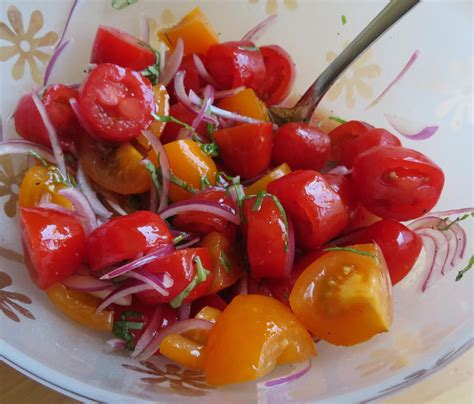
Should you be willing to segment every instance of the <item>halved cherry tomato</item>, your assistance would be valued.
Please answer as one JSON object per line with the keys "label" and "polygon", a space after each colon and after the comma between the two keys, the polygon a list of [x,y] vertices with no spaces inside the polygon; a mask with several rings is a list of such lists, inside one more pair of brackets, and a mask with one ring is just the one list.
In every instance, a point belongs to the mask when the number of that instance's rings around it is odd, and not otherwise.
{"label": "halved cherry tomato", "polygon": [[246,235],[247,253],[251,271],[253,278],[283,278],[288,276],[293,264],[292,261],[293,257],[289,257],[289,232],[287,219],[271,195],[260,195],[245,200],[242,207],[245,220],[244,230]]}
{"label": "halved cherry tomato", "polygon": [[151,249],[171,244],[173,239],[169,229],[165,221],[157,214],[147,211],[138,211],[134,213],[114,218],[98,227],[89,235],[87,242],[87,260],[92,270],[96,271],[125,260],[136,258],[140,254],[149,252]]}
{"label": "halved cherry tomato", "polygon": [[184,47],[184,54],[189,55],[195,53],[200,53],[205,54],[209,47],[219,42],[218,38],[216,34],[207,19],[205,15],[199,7],[196,7],[186,15],[175,25],[159,32],[160,39],[168,45],[173,50],[179,38],[183,39]]}
{"label": "halved cherry tomato", "polygon": [[334,163],[339,164],[343,157],[345,148],[346,148],[348,143],[363,133],[369,130],[373,129],[373,126],[361,121],[349,121],[332,130],[329,134],[331,142],[331,159]]}
{"label": "halved cherry tomato", "polygon": [[331,187],[321,174],[315,171],[307,170],[298,170],[272,182],[268,186],[268,191],[277,196],[285,209],[287,215],[291,218],[295,231],[296,245],[306,249],[316,249],[342,231],[348,222],[348,214],[342,199]]}
{"label": "halved cherry tomato", "polygon": [[416,218],[428,212],[434,207],[438,200],[444,185],[444,174],[440,167],[423,154],[414,150],[402,147],[390,146],[378,146],[368,150],[357,157],[354,163],[352,175],[360,202],[371,212],[383,218],[389,218],[402,221]]}
{"label": "halved cherry tomato", "polygon": [[106,63],[99,65],[91,71],[83,82],[79,98],[79,106],[83,119],[95,136],[106,141],[121,142],[133,139],[139,136],[142,130],[146,129],[153,121],[151,113],[155,111],[154,93],[150,82],[139,73],[128,68],[123,68],[116,65]]}
{"label": "halved cherry tomato", "polygon": [[233,95],[225,98],[218,102],[217,106],[228,111],[231,111],[241,115],[250,117],[259,120],[266,121],[270,120],[267,109],[264,103],[260,100],[252,89],[248,88]]}
{"label": "halved cherry tomato", "polygon": [[258,94],[266,104],[271,106],[279,104],[287,98],[291,91],[295,76],[295,65],[291,57],[284,49],[277,45],[261,46],[260,50],[263,56],[266,70],[265,79],[261,89]]}
{"label": "halved cherry tomato", "polygon": [[365,151],[376,146],[401,146],[401,143],[399,139],[385,129],[378,128],[376,129],[372,129],[363,133],[359,136],[351,141],[348,142],[344,150],[341,163],[347,167],[352,167],[354,160]]}
{"label": "halved cherry tomato", "polygon": [[222,313],[210,334],[206,351],[204,371],[207,383],[216,386],[255,380],[271,372],[277,364],[298,362],[303,361],[316,354],[316,350],[310,335],[301,325],[287,307],[275,299],[266,296],[252,295],[241,295],[236,297]]}
{"label": "halved cherry tomato", "polygon": [[146,69],[147,67],[156,63],[156,57],[151,47],[146,43],[122,30],[104,25],[100,25],[97,30],[92,49],[90,62],[97,64],[109,63],[139,71]]}
{"label": "halved cherry tomato", "polygon": [[392,308],[391,285],[386,265],[381,250],[374,244],[351,245],[352,251],[330,251],[323,255],[306,268],[297,281],[290,295],[290,303],[292,309],[299,321],[316,336],[332,344],[348,346],[353,345],[366,341],[378,333],[389,330],[392,319]]}
{"label": "halved cherry tomato", "polygon": [[399,282],[409,273],[416,261],[420,253],[422,246],[421,238],[415,233],[402,224],[390,219],[383,219],[371,225],[367,228],[355,238],[355,242],[360,243],[368,243],[373,242],[377,243],[383,253],[388,269],[393,286]]}
{"label": "halved cherry tomato", "polygon": [[[153,290],[140,292],[136,295],[141,302],[148,304],[153,304],[171,302],[172,307],[179,307],[183,301],[188,302],[192,301],[206,294],[209,288],[212,283],[213,277],[211,260],[207,248],[192,248],[186,249],[178,250],[143,267],[146,272],[163,274],[173,280],[172,286],[164,282],[164,285],[169,294],[165,296]],[[205,276],[198,271],[198,265],[197,257],[206,271]],[[202,279],[198,277],[202,275]]]}
{"label": "halved cherry tomato", "polygon": [[75,321],[90,328],[102,331],[112,331],[114,312],[110,310],[105,310],[96,314],[96,308],[101,303],[101,299],[99,299],[86,293],[68,289],[63,285],[59,283],[55,283],[47,289],[46,293],[53,304],[65,315]]}
{"label": "halved cherry tomato", "polygon": [[[198,143],[189,139],[178,140],[168,143],[164,146],[169,162],[171,173],[194,190],[200,190],[204,177],[211,186],[215,185],[217,169],[215,164],[212,158],[205,154]],[[172,183],[170,187],[170,199],[174,202],[188,199],[192,197],[193,193],[186,189]],[[150,159],[157,165],[157,157],[154,151],[150,155]]]}
{"label": "halved cherry tomato", "polygon": [[233,41],[214,45],[209,48],[206,54],[205,63],[208,72],[221,88],[226,89],[236,88],[242,86],[251,88],[257,92],[261,89],[265,79],[265,65],[263,55],[253,42],[247,41]]}
{"label": "halved cherry tomato", "polygon": [[75,217],[51,210],[38,208],[20,208],[20,220],[23,248],[27,267],[33,280],[39,288],[46,289],[55,283],[60,282],[74,273],[83,261],[86,247],[86,237],[81,223]]}
{"label": "halved cherry tomato", "polygon": [[[183,213],[175,217],[173,221],[173,226],[177,229],[183,231],[197,234],[203,236],[213,231],[221,232],[232,241],[235,239],[237,226],[229,221],[215,215],[201,212],[190,212]],[[237,212],[237,207],[231,198],[224,189],[219,188],[209,187],[194,194],[190,199],[197,201],[207,201],[214,202],[231,209]]]}
{"label": "halved cherry tomato", "polygon": [[[71,148],[75,137],[79,129],[78,123],[75,115],[69,103],[69,99],[78,97],[78,91],[72,88],[61,84],[58,84],[47,87],[43,95],[42,100],[49,117],[55,129],[62,148],[68,152]],[[46,127],[32,99],[31,92],[20,98],[14,114],[15,129],[18,134],[25,139],[50,147],[51,145]]]}
{"label": "halved cherry tomato", "polygon": [[[171,105],[169,115],[180,121],[185,123],[191,125],[196,117],[196,113],[190,110],[184,105],[180,103],[175,104]],[[178,137],[181,130],[183,130],[183,126],[179,124],[172,122],[167,122],[162,134],[161,139],[162,143],[164,144],[172,142],[178,140]],[[202,121],[195,130],[196,132],[201,138],[206,139],[208,138],[208,133],[206,123]]]}
{"label": "halved cherry tomato", "polygon": [[207,247],[208,249],[212,265],[213,281],[208,291],[209,294],[214,294],[225,288],[234,284],[240,277],[243,269],[237,252],[235,246],[229,238],[222,234],[217,232],[211,232],[204,237],[199,245],[202,247]]}
{"label": "halved cherry tomato", "polygon": [[104,145],[85,135],[81,139],[79,150],[80,150],[79,160],[85,172],[91,179],[104,188],[113,192],[125,195],[137,194],[145,192],[149,190],[151,186],[150,174],[142,163],[143,157],[141,153],[133,146],[127,142],[116,146]]}
{"label": "halved cherry tomato", "polygon": [[245,189],[246,195],[255,195],[261,191],[265,192],[267,189],[267,185],[272,181],[282,177],[290,173],[291,171],[290,167],[285,163],[284,163],[274,168],[270,171],[264,176]]}
{"label": "halved cherry tomato", "polygon": [[214,138],[220,149],[223,162],[227,169],[234,175],[239,175],[245,179],[253,178],[265,171],[268,167],[271,159],[272,139],[272,123],[266,123],[264,124],[246,124],[219,130],[214,133]]}
{"label": "halved cherry tomato", "polygon": [[272,158],[273,164],[277,165],[286,163],[290,166],[292,170],[303,169],[320,170],[329,158],[330,152],[330,140],[327,134],[318,128],[301,122],[291,122],[283,125],[276,130],[273,141]]}
{"label": "halved cherry tomato", "polygon": [[27,172],[22,181],[19,194],[19,206],[32,208],[37,206],[41,199],[45,194],[49,195],[52,203],[60,205],[69,209],[74,207],[68,199],[58,194],[58,191],[68,187],[59,181],[61,175],[56,167],[52,166],[47,167],[41,166],[32,166]]}

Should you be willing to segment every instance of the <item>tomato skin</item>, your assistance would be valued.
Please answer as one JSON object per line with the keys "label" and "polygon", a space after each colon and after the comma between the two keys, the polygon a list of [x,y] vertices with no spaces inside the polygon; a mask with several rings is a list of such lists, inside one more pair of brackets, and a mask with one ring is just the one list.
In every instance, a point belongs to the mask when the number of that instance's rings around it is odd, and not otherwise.
{"label": "tomato skin", "polygon": [[219,130],[213,133],[215,140],[221,151],[221,156],[225,166],[234,175],[239,175],[245,179],[256,177],[268,168],[271,159],[272,141],[272,123],[266,123],[262,124],[247,124]]}
{"label": "tomato skin", "polygon": [[291,122],[280,127],[276,130],[273,141],[272,158],[273,165],[278,165],[286,163],[290,166],[292,170],[303,169],[320,170],[328,159],[330,154],[330,140],[328,135],[319,128],[300,122]]}
{"label": "tomato skin", "polygon": [[88,74],[81,87],[79,98],[79,106],[83,119],[94,135],[101,139],[112,142],[121,142],[134,139],[154,121],[150,113],[155,111],[154,93],[151,83],[139,73],[128,68],[123,68],[116,65],[106,63],[97,66]]}
{"label": "tomato skin", "polygon": [[374,242],[378,244],[382,251],[388,268],[392,284],[394,285],[401,281],[410,271],[415,263],[420,253],[422,246],[421,238],[415,233],[399,222],[389,219],[384,219],[374,223],[368,227],[356,238],[354,242],[359,243],[367,243]]}
{"label": "tomato skin", "polygon": [[[184,105],[180,103],[175,104],[171,105],[169,114],[175,118],[191,126],[195,118],[197,114],[191,111]],[[169,143],[177,140],[180,132],[183,128],[183,126],[173,122],[168,122],[165,127],[163,131],[162,135],[160,139],[163,144]],[[196,133],[204,139],[208,138],[207,126],[206,126],[205,122],[201,122],[196,129]]]}
{"label": "tomato skin", "polygon": [[110,265],[126,260],[136,258],[141,252],[145,254],[154,248],[167,245],[172,244],[173,238],[165,221],[158,215],[148,211],[138,211],[131,214],[114,218],[98,227],[89,235],[87,242],[87,259],[90,266],[93,271],[100,270]]}
{"label": "tomato skin", "polygon": [[212,266],[210,256],[207,248],[190,248],[175,251],[169,255],[154,261],[144,266],[143,271],[151,273],[163,273],[170,277],[173,281],[173,285],[165,289],[169,292],[169,296],[164,296],[153,290],[144,291],[137,293],[137,298],[145,304],[151,305],[159,303],[169,303],[184,290],[195,277],[197,273],[196,266],[194,261],[197,256],[201,259],[202,265],[210,272],[205,281],[198,284],[184,300],[184,302],[190,302],[206,294],[213,280]]}
{"label": "tomato skin", "polygon": [[83,261],[86,245],[86,237],[81,223],[72,216],[46,209],[36,208],[20,208],[20,221],[25,259],[30,275],[37,286],[41,289],[47,289],[56,282],[60,282],[74,273]]}
{"label": "tomato skin", "polygon": [[287,215],[291,218],[295,231],[296,245],[305,249],[316,249],[340,233],[348,223],[347,211],[341,198],[331,187],[321,174],[315,171],[307,170],[297,170],[283,177],[271,182],[268,186],[268,192],[277,196],[284,208]]}
{"label": "tomato skin", "polygon": [[[211,232],[216,231],[223,234],[231,240],[235,239],[237,227],[236,225],[222,218],[212,214],[197,212],[190,212],[181,214],[175,217],[173,221],[173,226],[177,229],[183,231],[197,234],[203,236]],[[213,187],[209,187],[194,194],[190,199],[198,201],[206,201],[215,202],[219,204],[230,208],[237,212],[237,207],[231,198],[224,189]]]}
{"label": "tomato skin", "polygon": [[260,178],[256,181],[247,187],[245,190],[246,195],[255,195],[261,191],[265,192],[269,183],[274,180],[282,177],[290,173],[291,171],[290,167],[285,163],[284,163],[276,167],[271,170],[264,176]]}
{"label": "tomato skin", "polygon": [[347,147],[344,148],[343,155],[341,163],[349,168],[352,167],[354,161],[357,157],[359,155],[373,147],[378,146],[401,146],[401,143],[399,139],[385,129],[377,128],[378,129],[373,129],[363,133],[358,137],[347,143]]}
{"label": "tomato skin", "polygon": [[209,48],[206,54],[205,65],[209,73],[221,88],[226,89],[236,88],[240,86],[251,88],[258,93],[264,82],[265,78],[265,65],[262,53],[256,48],[254,43],[249,41],[234,41],[214,45]]}
{"label": "tomato skin", "polygon": [[331,141],[331,160],[338,164],[340,163],[344,155],[345,149],[350,142],[369,130],[374,129],[371,125],[361,121],[349,121],[332,130],[329,134],[329,137]]}
{"label": "tomato skin", "polygon": [[244,201],[242,209],[245,220],[245,227],[247,250],[247,254],[253,278],[283,278],[288,276],[291,270],[293,257],[288,257],[289,253],[289,248],[288,231],[283,217],[275,202],[271,196],[264,196],[259,210],[254,210],[254,208],[257,197],[253,197]]}
{"label": "tomato skin", "polygon": [[347,208],[349,212],[356,208],[357,202],[356,194],[351,181],[347,175],[331,174],[323,174],[323,178],[327,181],[330,186],[341,198],[344,204]]}
{"label": "tomato skin", "polygon": [[[51,122],[54,127],[63,150],[69,151],[73,145],[73,141],[76,135],[79,130],[79,126],[75,115],[69,103],[70,98],[78,98],[78,91],[62,84],[50,85],[45,91],[42,100]],[[47,130],[43,122],[30,93],[22,96],[17,105],[14,115],[15,128],[18,134],[25,139],[41,144],[48,147],[51,147]]]}
{"label": "tomato skin", "polygon": [[260,50],[263,55],[266,73],[264,82],[258,96],[268,105],[271,106],[279,104],[287,98],[291,91],[295,77],[295,65],[291,57],[284,49],[277,45],[260,46]]}
{"label": "tomato skin", "polygon": [[393,146],[378,146],[368,150],[357,157],[354,163],[352,174],[359,201],[371,212],[381,217],[402,221],[414,219],[428,212],[436,205],[444,185],[444,174],[441,168],[420,152],[408,148]]}
{"label": "tomato skin", "polygon": [[93,45],[90,59],[90,63],[100,64],[109,63],[139,71],[143,70],[156,62],[156,58],[152,49],[144,42],[122,30],[108,26],[100,25],[97,30]]}

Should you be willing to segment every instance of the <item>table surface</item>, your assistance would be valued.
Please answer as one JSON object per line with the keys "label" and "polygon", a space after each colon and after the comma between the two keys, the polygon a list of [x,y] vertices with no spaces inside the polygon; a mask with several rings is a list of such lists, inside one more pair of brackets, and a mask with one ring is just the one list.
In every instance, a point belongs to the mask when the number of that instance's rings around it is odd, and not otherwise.
{"label": "table surface", "polygon": [[[409,388],[394,396],[383,401],[384,404],[433,403],[466,404],[474,403],[474,385],[473,381],[474,367],[474,349],[471,349],[445,368],[416,385]],[[46,404],[69,404],[78,402],[52,390],[24,376],[4,363],[0,363],[0,404],[21,404],[25,403]]]}

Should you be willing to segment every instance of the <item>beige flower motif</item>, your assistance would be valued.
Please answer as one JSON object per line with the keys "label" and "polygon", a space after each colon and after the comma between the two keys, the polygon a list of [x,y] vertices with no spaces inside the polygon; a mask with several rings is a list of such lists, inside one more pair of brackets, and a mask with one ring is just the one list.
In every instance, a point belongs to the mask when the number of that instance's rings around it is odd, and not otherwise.
{"label": "beige flower motif", "polygon": [[4,290],[8,287],[12,285],[12,279],[7,273],[0,271],[0,311],[11,320],[15,322],[20,322],[20,318],[18,314],[30,319],[35,319],[34,315],[22,305],[28,305],[32,303],[32,300],[27,296],[20,293]]}
{"label": "beige flower motif", "polygon": [[42,75],[38,66],[37,61],[38,59],[42,64],[46,64],[50,60],[51,55],[44,52],[38,48],[54,45],[58,39],[58,34],[51,31],[40,37],[35,38],[36,34],[42,29],[44,24],[43,15],[39,10],[35,10],[31,15],[27,30],[25,32],[22,14],[15,6],[10,5],[7,11],[7,15],[11,28],[3,22],[0,22],[0,39],[11,43],[13,45],[0,47],[0,62],[4,62],[18,55],[19,56],[12,68],[12,77],[16,80],[23,78],[25,71],[25,63],[28,63],[31,76],[37,84],[42,84]]}
{"label": "beige flower motif", "polygon": [[0,156],[0,198],[7,197],[7,200],[3,207],[5,214],[9,217],[15,217],[17,210],[17,206],[19,187],[23,177],[23,170],[16,174],[13,166],[13,162],[11,156]]}
{"label": "beige flower motif", "polygon": [[[278,1],[276,0],[263,0],[266,1],[266,8],[265,8],[267,15],[271,15],[276,13],[278,9]],[[298,0],[283,0],[283,4],[286,9],[292,11],[296,10],[298,6]],[[258,3],[259,0],[248,0],[249,4],[254,4]]]}
{"label": "beige flower motif", "polygon": [[[373,94],[373,89],[367,82],[379,76],[381,72],[380,66],[374,63],[370,63],[372,55],[372,51],[370,48],[365,52],[353,63],[351,67],[346,70],[327,93],[327,98],[332,101],[336,100],[342,93],[345,89],[345,105],[349,108],[355,107],[356,93],[364,99],[370,99]],[[333,51],[328,51],[326,55],[327,62],[330,63],[336,58],[337,54]],[[346,42],[344,46],[345,47],[349,44]]]}

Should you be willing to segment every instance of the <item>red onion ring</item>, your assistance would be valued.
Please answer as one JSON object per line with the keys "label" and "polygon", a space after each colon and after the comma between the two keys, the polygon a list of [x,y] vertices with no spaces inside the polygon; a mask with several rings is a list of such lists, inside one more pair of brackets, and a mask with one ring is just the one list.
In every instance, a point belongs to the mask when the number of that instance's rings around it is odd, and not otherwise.
{"label": "red onion ring", "polygon": [[184,52],[184,43],[180,37],[177,42],[174,50],[166,64],[165,67],[159,76],[159,81],[162,85],[167,86],[171,81],[177,72],[181,64],[183,58]]}
{"label": "red onion ring", "polygon": [[85,120],[81,113],[77,100],[73,98],[72,98],[68,100],[74,113],[80,125],[91,137],[95,137],[93,131]]}
{"label": "red onion ring", "polygon": [[251,42],[257,41],[264,32],[274,23],[275,23],[277,16],[277,14],[273,14],[262,21],[250,30],[242,37],[241,41],[253,41]]}
{"label": "red onion ring", "polygon": [[106,353],[110,353],[118,351],[124,350],[126,346],[126,341],[119,339],[115,338],[113,339],[107,340],[105,343],[104,349]]}
{"label": "red onion ring", "polygon": [[312,366],[312,363],[310,359],[308,359],[307,363],[304,364],[302,368],[288,375],[281,377],[269,380],[264,383],[264,387],[269,388],[277,387],[278,386],[283,385],[296,380],[308,373]]}
{"label": "red onion ring", "polygon": [[[214,101],[214,88],[209,85],[205,87],[203,94],[204,101],[197,115],[193,121],[191,126],[195,130],[203,120],[205,115],[207,115],[208,110]],[[186,137],[191,137],[192,135],[191,131],[187,130],[185,134]]]}
{"label": "red onion ring", "polygon": [[140,20],[139,18],[141,37],[142,41],[146,43],[147,44],[149,44],[150,40],[149,29],[148,19],[143,13],[141,14],[140,15]]}
{"label": "red onion ring", "polygon": [[72,39],[66,41],[55,48],[54,52],[46,67],[44,76],[43,85],[43,86],[47,86],[49,78],[56,63],[59,58],[64,50],[72,41]]}
{"label": "red onion ring", "polygon": [[89,202],[82,192],[78,189],[72,188],[65,188],[58,191],[58,194],[68,199],[74,206],[75,210],[78,214],[84,218],[84,226],[86,234],[90,234],[98,225],[97,219],[95,214]]}
{"label": "red onion ring", "polygon": [[237,94],[246,89],[244,86],[240,86],[232,89],[227,90],[215,91],[214,96],[215,99],[219,99],[223,98],[230,97]]}
{"label": "red onion ring", "polygon": [[201,78],[202,78],[208,83],[215,87],[219,87],[215,81],[210,75],[208,72],[199,56],[197,54],[193,54],[193,60],[197,71]]}
{"label": "red onion ring", "polygon": [[350,174],[352,171],[352,169],[348,169],[347,167],[343,166],[337,166],[329,171],[325,174],[342,175],[342,176]]}
{"label": "red onion ring", "polygon": [[208,321],[194,318],[195,319],[191,319],[180,321],[168,326],[157,333],[155,335],[152,340],[142,353],[137,357],[141,360],[145,360],[152,356],[159,348],[161,343],[168,335],[175,334],[180,334],[192,330],[198,330],[209,331],[213,328],[214,324]]}
{"label": "red onion ring", "polygon": [[73,0],[73,2],[71,8],[67,17],[65,25],[63,31],[59,40],[56,45],[56,49],[61,45],[64,38],[66,32],[70,23],[75,9],[79,0]]}
{"label": "red onion ring", "polygon": [[180,321],[187,320],[190,318],[191,310],[191,302],[183,302],[179,309],[178,310],[178,320]]}
{"label": "red onion ring", "polygon": [[157,332],[160,324],[161,316],[161,306],[157,306],[154,312],[151,320],[148,326],[145,330],[142,335],[136,343],[135,348],[131,355],[130,354],[131,358],[136,358],[146,347],[151,341]]}
{"label": "red onion ring", "polygon": [[[239,199],[239,195],[245,195],[244,187],[240,184],[233,184],[228,187],[228,191],[230,196],[235,204],[237,205],[238,202],[240,198]],[[239,191],[236,190],[239,189]]]}
{"label": "red onion ring", "polygon": [[105,207],[100,201],[97,196],[90,183],[88,178],[79,161],[76,177],[77,182],[80,189],[88,201],[92,208],[95,213],[105,219],[111,218],[112,214],[109,210],[108,211]]}
{"label": "red onion ring", "polygon": [[23,140],[8,140],[0,142],[0,156],[14,154],[27,154],[30,150],[35,152],[48,161],[54,164],[57,164],[56,159],[52,152],[47,148],[43,146],[29,141]]}
{"label": "red onion ring", "polygon": [[[113,289],[105,289],[107,290],[93,291],[87,292],[88,295],[94,296],[103,300],[107,298],[112,290],[115,290]],[[128,296],[124,296],[118,299],[114,302],[114,304],[126,307],[131,305],[132,303],[132,297],[133,296],[129,295]]]}
{"label": "red onion ring", "polygon": [[[138,272],[130,271],[124,276],[138,280],[144,283],[149,285],[156,291],[160,294],[164,296],[168,296],[169,292],[167,289],[173,286],[174,282],[166,273],[162,273],[161,280],[159,276],[154,274],[146,272]],[[164,284],[166,280],[166,285]]]}
{"label": "red onion ring", "polygon": [[180,244],[177,246],[176,247],[177,250],[179,250],[183,249],[188,248],[196,244],[200,241],[200,238],[198,237],[196,237],[184,243]]}
{"label": "red onion ring", "polygon": [[433,136],[437,131],[439,127],[435,125],[431,126],[427,126],[422,124],[418,122],[413,121],[394,115],[388,114],[384,114],[387,120],[394,129],[399,133],[405,137],[411,140],[424,140],[429,138]]}
{"label": "red onion ring", "polygon": [[73,275],[61,282],[65,286],[70,289],[87,292],[105,290],[115,286],[110,282],[102,281],[90,275]]}
{"label": "red onion ring", "polygon": [[122,286],[112,291],[106,298],[96,309],[96,313],[100,313],[111,304],[115,302],[124,297],[129,296],[135,293],[138,293],[142,291],[152,290],[153,288],[152,286],[139,282],[141,283],[131,283],[127,285]]}
{"label": "red onion ring", "polygon": [[160,213],[163,220],[173,216],[188,212],[198,212],[214,214],[235,224],[240,224],[240,217],[233,209],[215,202],[205,201],[186,200],[184,201],[178,202],[171,205]]}
{"label": "red onion ring", "polygon": [[157,260],[157,259],[167,255],[174,251],[174,245],[167,245],[165,246],[161,246],[155,249],[151,252],[124,265],[111,271],[100,278],[101,280],[105,280],[114,278],[125,274],[135,269]]}

